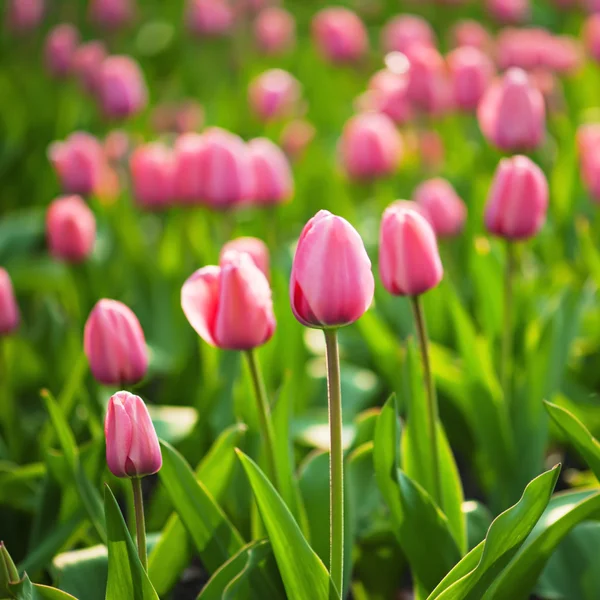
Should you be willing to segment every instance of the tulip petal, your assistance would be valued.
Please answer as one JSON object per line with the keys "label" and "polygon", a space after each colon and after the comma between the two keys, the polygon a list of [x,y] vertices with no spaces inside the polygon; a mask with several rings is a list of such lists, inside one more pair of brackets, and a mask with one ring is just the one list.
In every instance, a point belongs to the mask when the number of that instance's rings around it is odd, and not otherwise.
{"label": "tulip petal", "polygon": [[128,476],[137,476],[153,474],[159,470],[162,465],[162,458],[156,432],[148,411],[144,403],[140,397],[129,393],[125,408],[130,419],[133,432],[126,468]]}
{"label": "tulip petal", "polygon": [[124,403],[123,393],[113,395],[109,403],[105,423],[106,451],[106,457],[108,466],[112,473],[118,477],[127,477],[126,465],[132,442],[132,436],[133,430],[130,418],[125,408]]}
{"label": "tulip petal", "polygon": [[214,335],[214,327],[217,313],[219,289],[220,266],[207,266],[197,271],[188,278],[181,289],[181,305],[186,317],[191,325],[204,341],[213,346],[217,346]]}

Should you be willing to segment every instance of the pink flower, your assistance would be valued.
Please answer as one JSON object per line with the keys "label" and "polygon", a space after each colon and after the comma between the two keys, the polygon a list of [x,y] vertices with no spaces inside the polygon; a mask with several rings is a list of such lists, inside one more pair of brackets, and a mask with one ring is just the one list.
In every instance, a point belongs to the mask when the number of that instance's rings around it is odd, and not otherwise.
{"label": "pink flower", "polygon": [[90,365],[92,373],[99,382],[108,385],[132,384],[138,382],[145,376],[148,365],[148,356],[144,334],[135,314],[124,304],[115,300],[103,299],[97,302],[86,322],[84,332],[84,350]]}
{"label": "pink flower", "polygon": [[435,233],[425,217],[403,204],[394,203],[385,210],[381,222],[379,248],[379,270],[382,283],[390,294],[404,296],[417,296],[437,286],[443,277],[443,268],[439,255]]}
{"label": "pink flower", "polygon": [[545,132],[545,111],[543,95],[536,87],[532,85],[526,73],[520,69],[512,68],[497,82],[490,87],[481,100],[478,110],[478,118],[480,127],[487,140],[502,150],[508,151],[531,150],[540,145],[543,140]]}
{"label": "pink flower", "polygon": [[280,144],[284,151],[291,160],[297,160],[301,158],[308,146],[314,138],[316,132],[315,128],[309,121],[298,119],[289,122],[284,127],[281,133],[280,140]]}
{"label": "pink flower", "polygon": [[99,41],[92,41],[81,45],[77,48],[73,57],[73,70],[83,89],[90,94],[95,94],[98,90],[101,67],[107,55],[104,45]]}
{"label": "pink flower", "polygon": [[46,218],[46,231],[48,244],[50,252],[55,258],[69,262],[77,263],[86,259],[93,250],[96,238],[96,221],[93,213],[80,196],[74,195],[59,198],[50,205]]}
{"label": "pink flower", "polygon": [[268,121],[288,117],[294,114],[297,110],[301,95],[301,86],[297,79],[287,72],[281,69],[269,69],[251,81],[249,88],[249,99],[252,110],[261,120]]}
{"label": "pink flower", "polygon": [[223,36],[229,34],[234,23],[235,14],[232,8],[227,0],[188,0],[185,18],[188,29],[194,34],[202,36]]}
{"label": "pink flower", "polygon": [[433,178],[422,183],[414,190],[413,199],[417,205],[425,208],[427,217],[437,236],[442,237],[450,237],[458,235],[462,230],[467,214],[466,206],[448,181],[441,178]]}
{"label": "pink flower", "polygon": [[290,50],[295,44],[295,20],[291,13],[280,7],[269,7],[261,11],[258,15],[254,23],[254,33],[257,44],[263,53],[270,55],[277,55],[282,54]]}
{"label": "pink flower", "polygon": [[175,162],[175,190],[176,198],[182,202],[187,204],[191,203],[196,204],[202,203],[204,199],[204,182],[201,175],[201,166],[203,159],[203,155],[205,144],[205,139],[203,135],[195,133],[186,133],[178,137],[174,148]]}
{"label": "pink flower", "polygon": [[368,38],[365,26],[358,16],[350,10],[342,7],[327,7],[317,13],[312,22],[312,32],[315,43],[322,56],[332,63],[347,63],[356,62],[365,55],[368,50]]}
{"label": "pink flower", "polygon": [[138,396],[125,391],[121,391],[113,395],[109,401],[105,420],[106,458],[109,469],[117,477],[140,477],[153,474],[159,471],[162,465],[162,459],[160,447],[156,432],[147,408],[142,399]]}
{"label": "pink flower", "polygon": [[91,0],[89,7],[89,16],[91,21],[95,24],[108,29],[118,29],[131,22],[135,14],[135,4],[134,0]]}
{"label": "pink flower", "polygon": [[386,24],[382,30],[382,45],[385,52],[398,51],[407,55],[414,47],[423,45],[434,48],[436,44],[435,34],[431,26],[426,20],[421,17],[413,15],[406,14],[394,17]]}
{"label": "pink flower", "polygon": [[79,41],[79,32],[71,24],[61,24],[52,29],[46,38],[45,51],[45,61],[48,71],[53,75],[57,77],[63,77],[69,74],[72,68],[75,54]]}
{"label": "pink flower", "polygon": [[410,65],[409,76],[408,95],[415,107],[428,114],[437,115],[447,111],[452,106],[452,92],[445,62],[440,53],[433,47],[418,45],[411,49],[409,57]]}
{"label": "pink flower", "polygon": [[457,22],[452,29],[452,34],[453,46],[457,48],[464,46],[474,47],[484,52],[488,51],[492,48],[493,44],[492,36],[484,26],[477,21],[466,19]]}
{"label": "pink flower", "polygon": [[100,68],[98,84],[99,99],[104,113],[108,118],[123,118],[132,116],[145,108],[148,94],[145,80],[137,62],[127,56],[110,56],[104,60]]}
{"label": "pink flower", "polygon": [[0,336],[8,335],[18,328],[20,321],[20,313],[15,296],[11,279],[5,268],[0,267]]}
{"label": "pink flower", "polygon": [[519,23],[527,20],[530,16],[531,11],[530,0],[486,0],[486,6],[489,13],[498,21],[504,23]]}
{"label": "pink flower", "polygon": [[220,255],[220,261],[229,251],[243,252],[247,253],[252,259],[255,265],[258,267],[268,280],[270,279],[269,270],[270,260],[269,255],[269,251],[266,245],[261,239],[253,237],[240,237],[227,242],[222,248]]}
{"label": "pink flower", "polygon": [[548,184],[544,174],[540,168],[528,158],[524,156],[514,156],[500,161],[491,186],[485,211],[485,224],[488,231],[495,235],[513,240],[526,239],[534,236],[544,224],[548,205]]}
{"label": "pink flower", "polygon": [[273,335],[276,323],[273,311],[270,287],[266,277],[246,252],[230,251],[221,256],[220,266],[207,266],[197,271],[185,281],[181,291],[181,304],[188,321],[201,338],[209,344],[223,349],[238,350],[249,350],[265,344]]}
{"label": "pink flower", "polygon": [[257,138],[249,142],[248,148],[255,187],[252,196],[252,202],[261,205],[274,205],[289,201],[293,195],[294,187],[293,178],[288,160],[282,150],[275,144],[267,138]]}
{"label": "pink flower", "polygon": [[336,327],[349,324],[360,318],[369,307],[372,301],[374,292],[374,281],[369,258],[360,235],[346,220],[322,209],[305,226],[299,239],[293,263],[290,284],[290,299],[293,313],[298,320],[306,326],[318,328]]}
{"label": "pink flower", "polygon": [[586,49],[588,53],[595,61],[600,62],[600,14],[592,14],[585,22],[583,30],[583,37]]}
{"label": "pink flower", "polygon": [[34,30],[39,26],[44,16],[45,8],[45,0],[6,0],[6,20],[9,30],[19,33],[26,33]]}
{"label": "pink flower", "polygon": [[175,158],[171,149],[158,141],[140,146],[134,151],[130,159],[130,169],[134,196],[137,203],[142,207],[150,209],[168,207],[175,199]]}
{"label": "pink flower", "polygon": [[372,108],[387,115],[397,124],[402,124],[406,122],[411,118],[412,114],[410,103],[408,96],[408,77],[406,73],[396,73],[388,69],[377,71],[369,81],[368,87],[371,94]]}
{"label": "pink flower", "polygon": [[480,50],[472,47],[465,46],[453,50],[447,58],[455,105],[466,111],[475,111],[481,98],[494,77],[494,66],[490,58]]}

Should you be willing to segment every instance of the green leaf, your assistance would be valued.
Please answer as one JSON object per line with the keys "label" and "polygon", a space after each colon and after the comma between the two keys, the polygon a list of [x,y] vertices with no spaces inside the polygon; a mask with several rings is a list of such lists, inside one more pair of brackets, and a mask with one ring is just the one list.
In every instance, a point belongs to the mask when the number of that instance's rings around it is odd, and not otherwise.
{"label": "green leaf", "polygon": [[259,508],[265,527],[267,531],[289,600],[322,600],[340,598],[334,588],[325,565],[309,545],[286,505],[254,461],[238,450],[238,455],[247,475]]}
{"label": "green leaf", "polygon": [[17,582],[20,578],[19,573],[4,543],[0,541],[0,597],[1,597],[9,593],[8,589],[11,582]]}
{"label": "green leaf", "polygon": [[139,560],[135,545],[130,535],[116,500],[110,488],[106,485],[105,492],[105,511],[108,539],[108,577],[106,589],[106,600],[160,600]]}
{"label": "green leaf", "polygon": [[454,567],[429,596],[427,600],[479,600],[517,552],[546,508],[559,475],[560,464],[552,469],[535,478],[525,489],[520,501],[500,515],[492,523],[485,540],[470,552]]}
{"label": "green leaf", "polygon": [[26,574],[18,583],[9,585],[12,596],[15,600],[77,600],[75,597],[59,589],[39,584],[35,584],[31,582]]}

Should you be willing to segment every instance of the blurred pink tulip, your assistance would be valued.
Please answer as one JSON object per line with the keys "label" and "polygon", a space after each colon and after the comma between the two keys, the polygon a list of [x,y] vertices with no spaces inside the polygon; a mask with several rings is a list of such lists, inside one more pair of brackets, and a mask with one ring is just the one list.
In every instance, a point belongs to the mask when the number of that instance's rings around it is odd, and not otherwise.
{"label": "blurred pink tulip", "polygon": [[72,70],[74,58],[79,42],[79,33],[75,27],[69,24],[61,24],[52,29],[46,38],[45,51],[45,63],[48,70],[51,74],[57,77],[63,77],[69,74]]}
{"label": "blurred pink tulip", "polygon": [[281,69],[271,69],[264,72],[251,81],[248,92],[250,105],[253,111],[261,120],[268,121],[291,116],[297,111],[301,95],[301,86],[297,79],[288,72]]}
{"label": "blurred pink tulip", "polygon": [[261,239],[253,237],[241,237],[228,241],[222,248],[220,255],[221,260],[227,252],[234,251],[247,253],[252,259],[255,265],[258,267],[268,280],[270,279],[269,270],[270,272],[270,264],[269,251],[266,245]]}
{"label": "blurred pink tulip", "polygon": [[208,266],[198,270],[186,280],[181,291],[181,305],[190,324],[202,339],[210,345],[229,350],[249,350],[265,344],[273,335],[276,324],[272,305],[271,292],[267,278],[248,253],[244,252],[231,251],[221,255],[220,266]]}
{"label": "blurred pink tulip", "polygon": [[0,267],[0,336],[8,335],[16,330],[20,323],[20,311],[15,296],[11,279],[5,268]]}
{"label": "blurred pink tulip", "polygon": [[120,129],[115,129],[108,132],[104,140],[104,153],[108,162],[114,164],[119,163],[125,159],[129,153],[133,144],[133,141],[129,134],[125,131]]}
{"label": "blurred pink tulip", "polygon": [[59,198],[52,202],[47,212],[46,219],[46,231],[48,246],[51,254],[56,258],[67,262],[76,263],[84,261],[91,253],[94,247],[96,239],[96,221],[92,211],[80,196],[74,195]]}
{"label": "blurred pink tulip", "polygon": [[437,286],[443,277],[443,268],[439,255],[435,233],[427,220],[418,212],[401,203],[394,203],[385,210],[381,222],[379,244],[379,272],[383,285],[390,294],[404,296],[417,296]]}
{"label": "blurred pink tulip", "polygon": [[18,33],[26,33],[34,30],[39,26],[44,16],[45,8],[45,0],[6,0],[5,7],[5,16],[7,25],[9,30]]}
{"label": "blurred pink tulip", "polygon": [[333,63],[342,63],[355,62],[362,58],[368,50],[369,43],[366,28],[358,16],[350,10],[342,7],[328,7],[318,12],[312,20],[312,33],[316,46],[322,56]]}
{"label": "blurred pink tulip", "polygon": [[495,235],[513,240],[526,239],[534,236],[544,224],[548,205],[548,183],[542,170],[527,157],[518,155],[501,160],[494,176],[485,210],[485,224],[488,231]]}
{"label": "blurred pink tulip", "polygon": [[594,122],[581,124],[577,130],[576,139],[577,147],[580,159],[584,159],[591,154],[596,154],[600,153],[600,123]]}
{"label": "blurred pink tulip", "polygon": [[90,94],[95,94],[98,90],[101,67],[107,56],[106,50],[102,42],[98,41],[92,41],[81,45],[77,48],[73,57],[73,70],[83,89]]}
{"label": "blurred pink tulip", "polygon": [[600,0],[581,0],[582,3],[586,11],[590,13],[595,13],[600,12]]}
{"label": "blurred pink tulip", "polygon": [[84,350],[94,377],[101,383],[107,385],[133,384],[138,382],[145,376],[148,366],[148,356],[144,334],[137,318],[130,308],[118,301],[107,299],[101,299],[96,304],[89,316],[84,328]]}
{"label": "blurred pink tulip", "polygon": [[205,142],[204,136],[196,133],[187,133],[180,136],[176,141],[174,150],[175,160],[175,194],[177,199],[187,204],[192,203],[198,204],[204,202],[204,182],[201,175],[201,166]]}
{"label": "blurred pink tulip", "polygon": [[381,42],[384,52],[396,51],[407,54],[416,46],[425,46],[434,48],[436,44],[435,34],[430,24],[424,18],[413,15],[405,14],[394,17],[383,27],[381,35]]}
{"label": "blurred pink tulip", "polygon": [[482,24],[477,21],[468,19],[457,22],[452,29],[452,40],[453,46],[457,48],[464,46],[474,47],[484,52],[489,52],[493,46],[493,40],[491,34]]}
{"label": "blurred pink tulip", "polygon": [[285,9],[278,7],[271,7],[263,10],[259,13],[254,23],[254,34],[258,48],[264,53],[270,55],[280,55],[292,49],[295,44],[295,31],[296,27],[293,15]]}
{"label": "blurred pink tulip", "polygon": [[348,221],[325,210],[320,210],[305,226],[299,239],[293,262],[290,283],[290,299],[293,313],[300,323],[309,327],[322,328],[336,327],[349,324],[359,319],[370,306],[374,293],[374,281],[370,262],[361,237]]}
{"label": "blurred pink tulip", "polygon": [[410,62],[408,94],[411,101],[419,110],[432,115],[438,115],[452,108],[452,92],[446,64],[443,58],[435,48],[421,45],[414,47],[410,52],[409,58]]}
{"label": "blurred pink tulip", "polygon": [[371,94],[371,108],[388,116],[397,124],[402,124],[407,122],[411,118],[412,114],[410,102],[408,96],[408,77],[406,73],[396,73],[388,69],[377,71],[369,81],[368,87]]}
{"label": "blurred pink tulip", "polygon": [[289,201],[293,195],[294,187],[292,174],[288,160],[281,148],[266,138],[255,138],[248,143],[248,148],[253,175],[254,189],[252,196],[252,203],[259,205],[275,205]]}
{"label": "blurred pink tulip", "polygon": [[107,117],[121,119],[135,115],[146,107],[148,93],[144,77],[137,62],[127,56],[110,56],[103,61],[99,75],[99,97],[103,112]]}
{"label": "blurred pink tulip", "polygon": [[582,34],[587,52],[595,61],[600,62],[600,14],[592,14],[585,22]]}
{"label": "blurred pink tulip", "polygon": [[536,87],[532,85],[526,73],[520,69],[513,68],[506,72],[502,79],[493,84],[485,94],[480,103],[478,110],[478,117],[481,130],[488,141],[503,150],[508,151],[532,150],[542,143],[545,133],[545,113],[544,100],[542,94]]}
{"label": "blurred pink tulip", "polygon": [[445,157],[445,150],[442,138],[436,130],[426,130],[418,133],[417,143],[419,152],[423,165],[430,170],[438,170],[443,164]]}
{"label": "blurred pink tulip", "polygon": [[596,152],[583,156],[581,162],[581,178],[585,188],[595,203],[600,203],[600,154]]}
{"label": "blurred pink tulip", "polygon": [[455,105],[466,111],[475,111],[481,98],[493,79],[495,72],[494,66],[491,60],[486,54],[474,47],[463,46],[454,50],[448,55],[447,60]]}
{"label": "blurred pink tulip", "polygon": [[466,206],[449,182],[442,178],[433,178],[422,183],[414,190],[413,199],[418,206],[425,208],[425,215],[433,228],[438,237],[452,237],[457,235],[462,231],[467,215]]}
{"label": "blurred pink tulip", "polygon": [[155,142],[140,146],[134,151],[130,159],[130,171],[134,196],[137,204],[145,209],[155,209],[167,207],[173,203],[175,198],[175,158],[172,150],[160,142]]}
{"label": "blurred pink tulip", "polygon": [[158,472],[162,466],[162,458],[158,438],[148,410],[142,399],[138,396],[125,391],[121,391],[113,395],[109,400],[105,422],[106,458],[108,466],[113,475],[120,478],[133,477],[141,477]]}
{"label": "blurred pink tulip", "polygon": [[94,24],[104,28],[112,30],[120,28],[130,23],[133,19],[135,15],[135,0],[91,0],[89,6],[89,18]]}
{"label": "blurred pink tulip", "polygon": [[228,0],[188,0],[185,18],[188,29],[194,34],[201,36],[224,36],[231,32],[234,22],[235,16],[234,11]]}
{"label": "blurred pink tulip", "polygon": [[314,138],[316,133],[315,127],[310,122],[301,119],[297,119],[286,124],[281,133],[280,140],[280,145],[290,160],[299,160],[302,156]]}
{"label": "blurred pink tulip", "polygon": [[531,12],[530,0],[486,0],[486,7],[491,16],[501,23],[520,23],[529,19]]}
{"label": "blurred pink tulip", "polygon": [[340,142],[341,161],[345,171],[350,178],[356,180],[366,180],[379,178],[393,174],[399,166],[403,148],[402,139],[392,120],[386,115],[379,113],[361,113],[353,117],[345,124]]}

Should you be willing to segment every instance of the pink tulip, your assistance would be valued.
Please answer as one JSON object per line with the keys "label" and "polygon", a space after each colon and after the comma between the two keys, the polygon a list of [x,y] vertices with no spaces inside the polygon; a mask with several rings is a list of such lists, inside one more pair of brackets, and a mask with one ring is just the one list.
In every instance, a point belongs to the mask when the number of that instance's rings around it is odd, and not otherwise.
{"label": "pink tulip", "polygon": [[5,268],[0,267],[0,336],[8,335],[18,328],[20,321],[20,313],[15,296],[11,279]]}
{"label": "pink tulip", "polygon": [[203,135],[195,133],[187,133],[180,136],[177,140],[174,148],[175,164],[175,194],[177,199],[187,204],[198,204],[203,202],[204,198],[204,182],[201,176],[200,172],[205,143],[205,139]]}
{"label": "pink tulip", "polygon": [[487,140],[499,148],[506,151],[532,150],[542,143],[545,132],[545,111],[543,95],[536,87],[532,85],[526,73],[520,69],[512,68],[505,74],[501,80],[493,84],[485,94],[480,103],[478,110],[478,118],[480,127]]}
{"label": "pink tulip", "polygon": [[213,346],[231,350],[249,350],[265,344],[273,335],[276,323],[273,311],[270,287],[266,277],[247,253],[232,251],[221,256],[220,266],[208,266],[200,269],[187,279],[181,290],[181,302],[184,313],[191,325],[204,341]]}
{"label": "pink tulip", "polygon": [[45,61],[48,71],[54,76],[59,77],[63,77],[69,74],[72,68],[75,54],[79,41],[79,32],[71,24],[61,24],[52,29],[46,39],[45,50]]}
{"label": "pink tulip", "polygon": [[514,156],[501,160],[495,174],[489,194],[485,212],[485,224],[488,231],[495,235],[514,240],[530,238],[536,234],[544,224],[548,205],[548,183],[542,170],[526,156]]}
{"label": "pink tulip", "polygon": [[107,117],[120,119],[132,116],[145,108],[148,94],[145,80],[137,62],[127,56],[109,56],[102,64],[99,75],[99,98],[104,113]]}
{"label": "pink tulip", "polygon": [[529,71],[543,66],[543,55],[544,49],[548,43],[551,33],[544,29],[538,28],[505,28],[499,34],[497,38],[497,60],[499,67],[503,70],[512,67],[519,67]]}
{"label": "pink tulip", "polygon": [[129,134],[125,131],[120,129],[115,129],[108,132],[104,140],[103,146],[105,156],[109,163],[113,163],[117,164],[125,160],[129,153],[133,145],[133,141]]}
{"label": "pink tulip", "polygon": [[135,14],[135,4],[134,0],[91,0],[89,7],[89,16],[91,21],[95,24],[101,27],[112,30],[120,28],[132,21]]}
{"label": "pink tulip", "polygon": [[591,154],[597,154],[600,149],[600,123],[590,122],[579,126],[576,135],[576,139],[577,147],[580,159],[584,159]]}
{"label": "pink tulip", "polygon": [[316,131],[314,126],[309,122],[301,119],[297,119],[286,124],[281,133],[280,140],[280,145],[290,160],[298,160],[300,159],[315,136]]}
{"label": "pink tulip", "polygon": [[600,0],[582,0],[582,3],[587,12],[591,13],[595,13],[600,12]]}
{"label": "pink tulip", "polygon": [[148,366],[148,356],[144,334],[137,318],[130,308],[118,301],[106,299],[101,299],[96,304],[86,322],[84,332],[84,350],[90,365],[92,373],[99,382],[108,385],[132,384],[138,382],[145,376]]}
{"label": "pink tulip", "polygon": [[486,8],[493,18],[502,23],[519,23],[527,20],[530,16],[531,11],[530,0],[486,0]]}
{"label": "pink tulip", "polygon": [[138,396],[125,391],[121,391],[113,395],[109,400],[105,422],[106,458],[109,469],[117,477],[141,477],[153,474],[159,471],[162,465],[162,459],[160,447],[156,432],[147,408],[142,399]]}
{"label": "pink tulip", "polygon": [[45,8],[45,0],[7,0],[5,5],[6,15],[6,20],[9,30],[19,33],[27,33],[37,28],[40,24],[44,16]]}
{"label": "pink tulip", "polygon": [[253,237],[240,237],[227,242],[222,248],[220,255],[220,261],[229,252],[234,251],[242,253],[247,253],[252,259],[254,263],[269,281],[270,264],[269,251],[265,243],[260,239]]}
{"label": "pink tulip", "polygon": [[249,89],[249,99],[252,110],[262,121],[269,121],[288,117],[294,114],[297,110],[301,95],[301,86],[297,79],[285,70],[279,69],[269,69],[250,82]]}
{"label": "pink tulip", "polygon": [[318,50],[323,57],[333,63],[348,63],[355,62],[362,58],[368,50],[369,43],[365,26],[358,16],[350,10],[342,7],[328,7],[318,12],[312,22],[312,35]]}
{"label": "pink tulip", "polygon": [[93,41],[80,45],[77,49],[73,57],[73,70],[80,84],[87,93],[94,94],[97,92],[99,85],[100,72],[104,61],[107,55],[104,45],[99,41]]}
{"label": "pink tulip", "polygon": [[408,92],[408,77],[406,73],[396,73],[388,69],[384,69],[379,71],[373,75],[368,84],[369,92],[371,93],[372,109],[385,114],[391,118],[397,124],[402,124],[407,122],[411,118],[412,114]]}
{"label": "pink tulip", "polygon": [[406,14],[394,17],[385,25],[382,31],[382,46],[385,52],[397,51],[402,53],[407,54],[416,46],[425,46],[434,48],[436,44],[435,34],[430,24],[422,17]]}
{"label": "pink tulip", "polygon": [[425,208],[429,221],[438,237],[452,237],[457,235],[462,231],[467,215],[466,207],[452,186],[447,180],[440,178],[433,178],[422,183],[414,190],[413,199],[417,205]]}
{"label": "pink tulip", "polygon": [[592,14],[585,22],[583,30],[583,37],[586,49],[588,53],[595,61],[600,62],[600,14]]}
{"label": "pink tulip", "polygon": [[102,146],[98,140],[89,134],[81,132],[75,132],[63,142],[54,142],[49,149],[49,158],[59,178],[63,192],[69,194],[88,195],[94,193],[102,177],[106,164]]}
{"label": "pink tulip", "polygon": [[383,285],[390,294],[404,296],[417,296],[437,286],[443,277],[443,269],[438,250],[435,234],[430,224],[421,214],[405,205],[394,203],[385,210],[381,221],[379,245],[379,272]]}
{"label": "pink tulip", "polygon": [[138,205],[144,208],[151,209],[162,208],[168,206],[175,200],[175,158],[171,149],[158,141],[140,146],[134,151],[130,159],[130,169],[134,196]]}
{"label": "pink tulip", "polygon": [[80,196],[74,195],[59,198],[52,202],[48,210],[46,218],[46,230],[47,240],[50,252],[55,258],[69,262],[78,263],[86,259],[93,250],[96,238],[96,221],[93,213]]}
{"label": "pink tulip", "polygon": [[446,111],[452,106],[452,92],[445,62],[443,58],[436,49],[428,46],[421,45],[412,48],[409,57],[410,62],[408,95],[415,107],[428,114],[436,115]]}
{"label": "pink tulip", "polygon": [[204,118],[204,110],[201,104],[194,100],[186,100],[182,102],[168,102],[157,105],[152,112],[152,125],[155,131],[162,133],[183,133],[194,132],[201,128]]}
{"label": "pink tulip", "polygon": [[481,98],[494,77],[494,66],[490,58],[481,51],[473,47],[464,46],[454,50],[448,55],[447,60],[454,99],[454,103],[464,111],[474,111],[477,107]]}
{"label": "pink tulip", "polygon": [[291,13],[280,7],[270,7],[261,11],[254,22],[254,33],[257,44],[261,51],[268,55],[280,55],[290,50],[295,44],[295,31],[296,27],[294,18]]}
{"label": "pink tulip", "polygon": [[467,19],[457,22],[452,29],[452,34],[453,46],[456,48],[464,46],[474,47],[484,52],[488,51],[492,48],[493,44],[492,36],[484,26],[477,21]]}
{"label": "pink tulip", "polygon": [[372,301],[374,292],[374,281],[369,258],[360,235],[346,220],[322,209],[306,224],[300,236],[293,262],[290,283],[290,299],[293,313],[300,322],[308,327],[323,328],[336,327],[349,324],[360,318],[369,307]]}
{"label": "pink tulip", "polygon": [[288,160],[281,148],[266,138],[257,138],[248,142],[248,148],[255,187],[252,196],[252,201],[259,205],[275,205],[290,201],[294,190],[293,178]]}
{"label": "pink tulip", "polygon": [[194,34],[201,36],[223,36],[229,34],[233,26],[235,17],[234,12],[230,4],[227,0],[188,0],[187,8],[185,16],[188,29]]}
{"label": "pink tulip", "polygon": [[396,208],[408,209],[415,212],[416,212],[426,219],[432,225],[432,218],[427,207],[423,204],[418,203],[412,200],[396,200],[391,204]]}
{"label": "pink tulip", "polygon": [[425,130],[418,134],[417,144],[421,160],[424,166],[431,170],[439,170],[444,163],[445,155],[445,150],[443,140],[436,130]]}
{"label": "pink tulip", "polygon": [[340,146],[342,165],[350,178],[356,180],[366,180],[378,178],[390,175],[395,172],[398,167],[401,157],[403,148],[402,139],[392,120],[384,114],[376,113],[363,113],[354,116],[345,124],[340,142]]}

